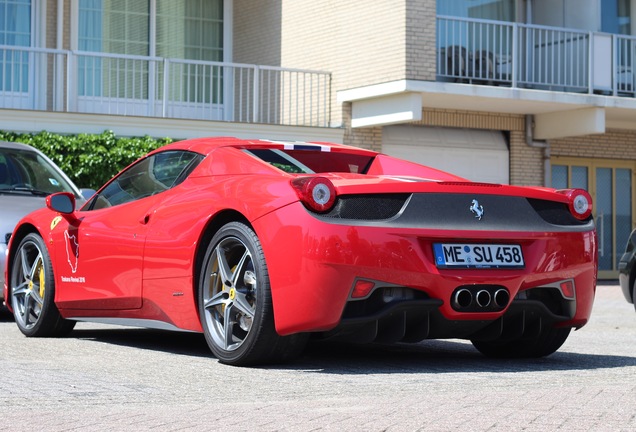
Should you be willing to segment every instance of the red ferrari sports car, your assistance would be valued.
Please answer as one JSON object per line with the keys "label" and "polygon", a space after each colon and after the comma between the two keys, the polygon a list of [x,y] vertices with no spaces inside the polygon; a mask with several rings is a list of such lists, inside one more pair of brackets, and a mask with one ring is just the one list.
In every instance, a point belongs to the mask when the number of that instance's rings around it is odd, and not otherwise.
{"label": "red ferrari sports car", "polygon": [[335,144],[206,138],[178,142],[155,150],[120,172],[78,210],[71,193],[49,195],[46,207],[21,219],[10,240],[4,293],[20,330],[27,336],[60,336],[69,333],[78,320],[204,333],[211,350],[220,361],[237,366],[286,361],[299,353],[310,336],[358,342],[414,342],[435,338],[467,338],[484,355],[498,357],[539,357],[551,354],[563,344],[572,329],[583,327],[590,317],[596,287],[597,247],[590,194],[583,190],[557,190],[470,182],[454,175],[364,149]]}

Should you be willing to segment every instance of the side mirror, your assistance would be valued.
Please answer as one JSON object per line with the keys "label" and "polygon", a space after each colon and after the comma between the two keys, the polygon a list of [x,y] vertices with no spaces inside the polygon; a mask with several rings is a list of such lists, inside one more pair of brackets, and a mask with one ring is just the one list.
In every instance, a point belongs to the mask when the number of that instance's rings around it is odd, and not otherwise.
{"label": "side mirror", "polygon": [[64,214],[72,214],[75,210],[75,198],[73,194],[68,192],[60,192],[47,196],[46,201],[46,206],[51,210]]}

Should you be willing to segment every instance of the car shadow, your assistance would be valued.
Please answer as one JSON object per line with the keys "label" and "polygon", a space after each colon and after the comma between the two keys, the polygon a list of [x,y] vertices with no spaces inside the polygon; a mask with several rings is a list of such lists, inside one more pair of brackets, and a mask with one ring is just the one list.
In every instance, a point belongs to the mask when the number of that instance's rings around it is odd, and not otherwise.
{"label": "car shadow", "polygon": [[[285,364],[260,366],[259,369],[296,370],[305,372],[350,375],[376,373],[408,373],[515,372],[606,369],[636,366],[636,358],[622,355],[576,353],[563,350],[545,358],[531,359],[494,359],[485,357],[467,342],[454,340],[428,340],[415,344],[400,344],[386,345],[372,344],[362,345],[323,341],[311,341],[298,359]],[[76,329],[67,337],[188,356],[214,358],[207,345],[204,336],[198,333],[173,332],[149,329],[123,329]]]}
{"label": "car shadow", "polygon": [[4,305],[0,304],[0,322],[13,322],[14,320],[13,314],[7,309]]}
{"label": "car shadow", "polygon": [[122,346],[165,352],[181,355],[201,357],[213,357],[207,345],[203,334],[187,332],[178,332],[139,328],[114,328],[112,329],[74,329],[67,337],[90,341],[91,340]]}
{"label": "car shadow", "polygon": [[307,369],[319,373],[340,374],[375,373],[441,373],[486,372],[510,373],[540,371],[560,371],[606,369],[636,366],[636,357],[606,354],[591,354],[570,352],[563,350],[546,357],[534,359],[497,359],[485,357],[466,341],[446,340],[428,340],[415,344],[372,345],[357,345],[333,343],[311,343],[301,358],[289,368],[294,369]]}

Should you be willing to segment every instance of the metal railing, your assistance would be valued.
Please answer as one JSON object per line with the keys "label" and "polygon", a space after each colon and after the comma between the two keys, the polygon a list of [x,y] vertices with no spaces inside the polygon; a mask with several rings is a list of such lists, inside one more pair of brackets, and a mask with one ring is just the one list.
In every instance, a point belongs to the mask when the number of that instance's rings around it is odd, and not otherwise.
{"label": "metal railing", "polygon": [[233,63],[203,61],[32,48],[0,45],[0,108],[5,108],[178,118],[301,126],[328,127],[330,122],[331,75],[327,72]]}
{"label": "metal railing", "polygon": [[437,16],[437,76],[439,81],[445,81],[508,86],[568,92],[598,93],[630,96],[634,96],[635,37],[526,24],[443,16]]}

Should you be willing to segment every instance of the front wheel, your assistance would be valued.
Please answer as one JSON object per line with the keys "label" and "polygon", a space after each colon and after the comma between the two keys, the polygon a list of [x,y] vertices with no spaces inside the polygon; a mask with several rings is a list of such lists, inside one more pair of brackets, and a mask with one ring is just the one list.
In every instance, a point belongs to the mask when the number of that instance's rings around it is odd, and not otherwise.
{"label": "front wheel", "polygon": [[547,356],[557,351],[563,344],[569,335],[571,328],[557,328],[549,327],[542,330],[536,338],[526,339],[528,338],[503,341],[485,341],[473,340],[471,341],[475,348],[483,354],[489,357],[502,358],[538,358]]}
{"label": "front wheel", "polygon": [[275,331],[268,271],[260,241],[252,229],[243,223],[231,222],[222,227],[214,236],[207,248],[199,280],[199,291],[198,296],[200,317],[206,340],[212,352],[223,363],[243,366],[284,361],[292,358],[300,353],[306,340],[306,335],[279,336]]}
{"label": "front wheel", "polygon": [[38,234],[30,233],[19,244],[16,255],[13,260],[10,277],[10,299],[16,323],[23,335],[36,337],[59,336],[67,335],[73,328],[76,322],[63,319],[60,314],[54,302],[55,290],[55,280],[51,260],[43,240]]}

